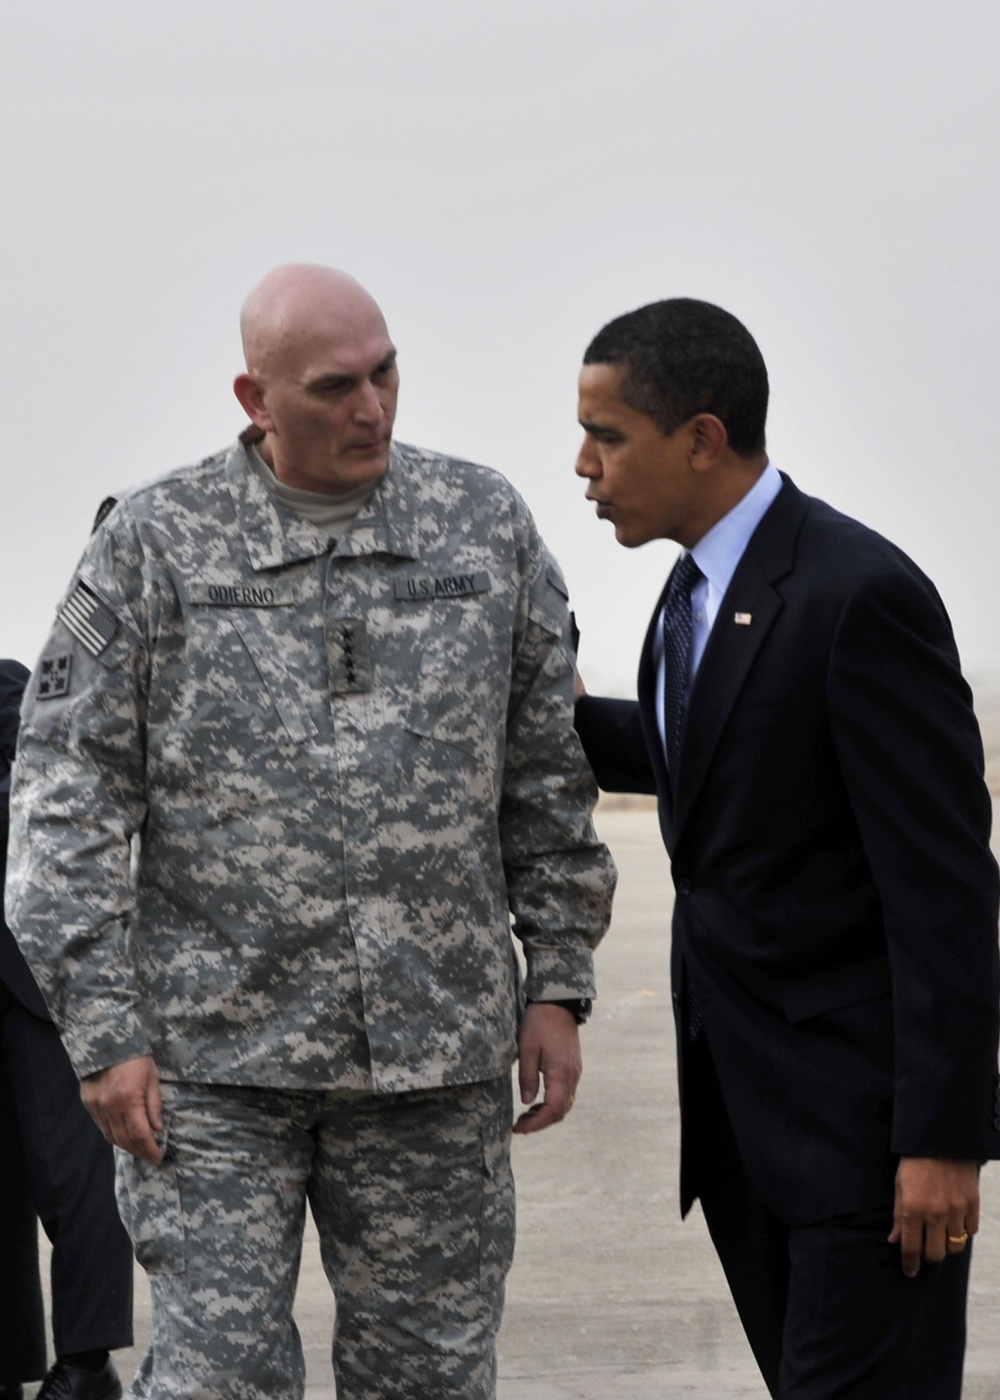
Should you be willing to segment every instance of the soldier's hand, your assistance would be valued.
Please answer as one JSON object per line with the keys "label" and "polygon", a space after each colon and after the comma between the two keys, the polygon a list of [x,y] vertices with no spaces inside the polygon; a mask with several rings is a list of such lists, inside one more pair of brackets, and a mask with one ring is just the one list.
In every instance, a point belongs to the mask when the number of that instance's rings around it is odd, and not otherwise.
{"label": "soldier's hand", "polygon": [[144,1056],[123,1062],[83,1078],[81,1082],[81,1098],[106,1139],[134,1156],[159,1165],[163,1154],[154,1134],[162,1132],[162,1104],[158,1071],[152,1057]]}
{"label": "soldier's hand", "polygon": [[[556,1004],[530,1003],[525,1010],[519,1034],[519,1082],[522,1103],[533,1105],[516,1122],[513,1132],[522,1134],[540,1131],[562,1120],[572,1107],[582,1068],[578,1026],[572,1012]],[[534,1104],[540,1087],[544,1083],[544,1100]]]}
{"label": "soldier's hand", "polygon": [[978,1164],[971,1160],[902,1157],[899,1163],[896,1177],[894,1225],[888,1242],[900,1244],[903,1273],[915,1278],[923,1262],[940,1263],[947,1255],[962,1252],[979,1227],[980,1204]]}

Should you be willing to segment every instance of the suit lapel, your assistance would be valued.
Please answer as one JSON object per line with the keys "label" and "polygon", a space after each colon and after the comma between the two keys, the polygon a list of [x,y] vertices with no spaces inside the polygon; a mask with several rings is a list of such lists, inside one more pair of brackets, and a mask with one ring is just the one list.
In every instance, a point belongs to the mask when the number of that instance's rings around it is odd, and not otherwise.
{"label": "suit lapel", "polygon": [[661,804],[672,817],[673,800],[663,744],[657,721],[657,671],[654,659],[654,645],[661,613],[669,590],[674,570],[672,569],[655,607],[647,631],[640,656],[638,687],[640,721],[651,762]]}
{"label": "suit lapel", "polygon": [[677,840],[695,804],[729,716],[766,637],[783,605],[773,584],[793,568],[796,537],[809,502],[786,476],[782,489],[754,532],[722,601],[689,697],[682,737],[679,771],[674,788],[674,836]]}
{"label": "suit lapel", "polygon": [[[675,816],[677,835],[694,805],[727,720],[768,631],[781,608],[781,599],[754,563],[744,556],[721,604],[689,697],[682,736]],[[735,613],[751,616],[750,625],[734,622]]]}

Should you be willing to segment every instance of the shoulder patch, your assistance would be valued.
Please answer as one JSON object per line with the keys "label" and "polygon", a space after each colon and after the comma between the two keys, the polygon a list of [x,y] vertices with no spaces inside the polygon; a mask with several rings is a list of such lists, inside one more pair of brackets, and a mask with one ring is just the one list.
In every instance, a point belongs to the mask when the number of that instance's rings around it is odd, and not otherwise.
{"label": "shoulder patch", "polygon": [[103,604],[84,583],[79,581],[57,614],[59,618],[80,643],[94,656],[100,656],[114,638],[119,629],[119,621],[113,612]]}
{"label": "shoulder patch", "polygon": [[72,657],[69,653],[42,659],[38,669],[37,699],[42,700],[54,699],[67,695],[70,689],[70,680],[72,665]]}

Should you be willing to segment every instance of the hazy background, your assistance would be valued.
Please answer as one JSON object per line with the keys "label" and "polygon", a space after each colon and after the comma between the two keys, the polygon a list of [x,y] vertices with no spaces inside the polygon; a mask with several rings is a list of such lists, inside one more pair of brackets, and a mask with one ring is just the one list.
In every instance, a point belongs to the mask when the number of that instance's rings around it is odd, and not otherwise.
{"label": "hazy background", "polygon": [[576,374],[585,342],[612,314],[665,295],[715,299],[748,323],[769,362],[773,397],[768,440],[774,460],[803,486],[894,537],[938,582],[974,677],[999,664],[1000,490],[996,339],[1000,300],[997,242],[1000,6],[993,0],[696,0],[503,0],[388,0],[367,4],[247,0],[7,0],[4,8],[0,276],[4,453],[1,651],[33,662],[102,496],[227,444],[243,424],[230,384],[238,365],[237,309],[244,293],[266,268],[286,260],[320,260],[352,270],[384,305],[404,375],[397,435],[498,466],[522,489],[566,570],[583,631],[582,663],[591,685],[629,693],[646,617],[676,549],[665,542],[628,554],[594,518],[574,475]]}

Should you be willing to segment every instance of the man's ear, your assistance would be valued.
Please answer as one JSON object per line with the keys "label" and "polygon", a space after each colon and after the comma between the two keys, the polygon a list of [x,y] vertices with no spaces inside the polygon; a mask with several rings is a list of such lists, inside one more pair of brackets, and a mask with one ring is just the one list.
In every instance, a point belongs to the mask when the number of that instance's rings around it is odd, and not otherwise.
{"label": "man's ear", "polygon": [[273,423],[265,405],[263,385],[258,377],[248,372],[243,372],[236,377],[233,387],[236,397],[253,424],[265,432],[272,431]]}
{"label": "man's ear", "polygon": [[728,445],[728,432],[722,421],[715,414],[699,413],[689,422],[692,433],[691,446],[691,464],[694,469],[700,471],[708,470],[716,464],[724,453]]}

